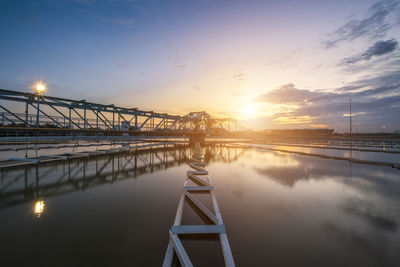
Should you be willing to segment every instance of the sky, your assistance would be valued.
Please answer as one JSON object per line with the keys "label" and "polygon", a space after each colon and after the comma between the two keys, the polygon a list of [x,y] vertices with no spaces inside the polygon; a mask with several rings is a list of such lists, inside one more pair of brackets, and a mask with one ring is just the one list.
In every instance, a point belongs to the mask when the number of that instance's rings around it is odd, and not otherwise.
{"label": "sky", "polygon": [[352,102],[354,132],[391,132],[400,128],[400,51],[398,43],[400,38],[400,2],[395,0],[374,1],[366,0],[307,1],[203,0],[168,0],[164,1],[142,0],[73,0],[15,1],[1,0],[0,5],[0,88],[19,91],[30,91],[37,80],[46,80],[49,95],[90,101],[181,115],[194,111],[206,111],[216,117],[233,117],[249,128],[256,129],[314,128],[329,127],[341,133],[349,130],[349,98]]}

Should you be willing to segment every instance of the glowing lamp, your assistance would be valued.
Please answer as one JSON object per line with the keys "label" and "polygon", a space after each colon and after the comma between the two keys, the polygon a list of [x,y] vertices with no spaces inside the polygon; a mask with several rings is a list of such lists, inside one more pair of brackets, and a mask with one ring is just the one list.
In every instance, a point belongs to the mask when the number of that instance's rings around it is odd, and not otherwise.
{"label": "glowing lamp", "polygon": [[40,82],[35,85],[35,90],[37,93],[41,93],[45,91],[46,87],[43,83]]}

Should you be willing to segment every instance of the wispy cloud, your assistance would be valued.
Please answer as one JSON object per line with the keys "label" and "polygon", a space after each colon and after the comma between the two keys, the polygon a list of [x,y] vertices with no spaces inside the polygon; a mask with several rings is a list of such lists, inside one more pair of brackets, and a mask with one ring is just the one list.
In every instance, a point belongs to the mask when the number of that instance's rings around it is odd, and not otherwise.
{"label": "wispy cloud", "polygon": [[378,41],[373,45],[370,47],[365,51],[359,55],[357,55],[343,59],[340,65],[347,65],[356,63],[360,61],[364,61],[369,60],[374,56],[380,56],[394,51],[398,46],[398,41],[394,39],[390,39],[392,40],[382,41]]}
{"label": "wispy cloud", "polygon": [[95,2],[97,0],[72,0],[72,2],[75,2],[81,4],[91,4]]}
{"label": "wispy cloud", "polygon": [[232,76],[232,78],[236,80],[243,80],[245,77],[246,76],[242,73],[238,73]]}
{"label": "wispy cloud", "polygon": [[395,0],[383,0],[371,6],[368,11],[365,17],[360,19],[354,19],[347,22],[329,35],[332,37],[322,43],[325,48],[331,48],[336,46],[340,44],[341,42],[352,41],[358,38],[365,37],[371,39],[375,39],[384,37],[389,29],[391,28],[391,24],[388,20],[389,15],[394,12],[396,12],[399,2]]}
{"label": "wispy cloud", "polygon": [[105,21],[110,23],[113,24],[123,26],[129,26],[135,23],[136,19],[134,18],[126,18],[118,17],[115,17],[111,18],[105,18]]}
{"label": "wispy cloud", "polygon": [[307,115],[302,115],[304,116],[280,116],[274,119],[273,121],[284,125],[307,125],[311,123],[313,118]]}
{"label": "wispy cloud", "polygon": [[94,0],[72,0],[72,2],[74,2],[82,4],[98,4],[98,2],[103,2],[105,4],[109,4],[126,3],[132,3],[140,1],[138,0],[108,0],[104,1]]}

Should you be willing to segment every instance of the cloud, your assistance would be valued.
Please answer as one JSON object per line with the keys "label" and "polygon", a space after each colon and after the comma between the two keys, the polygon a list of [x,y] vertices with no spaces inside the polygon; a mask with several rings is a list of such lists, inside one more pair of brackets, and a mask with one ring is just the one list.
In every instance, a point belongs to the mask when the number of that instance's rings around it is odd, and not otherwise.
{"label": "cloud", "polygon": [[[352,113],[351,116],[363,115],[367,113],[365,112],[355,112],[357,113]],[[348,117],[350,117],[350,113],[347,113],[343,114],[343,116]]]}
{"label": "cloud", "polygon": [[238,73],[232,76],[232,78],[236,80],[243,80],[245,76],[243,73]]}
{"label": "cloud", "polygon": [[257,101],[264,102],[269,105],[273,104],[280,105],[291,105],[291,108],[272,115],[271,119],[276,126],[310,127],[314,124],[318,125],[323,119],[329,125],[339,131],[345,131],[348,126],[349,98],[352,98],[353,114],[357,114],[357,118],[355,122],[356,127],[361,131],[377,131],[382,128],[382,125],[390,125],[389,131],[400,128],[400,121],[398,121],[396,114],[400,114],[400,72],[399,70],[373,77],[361,79],[342,87],[326,90],[311,91],[304,89],[298,89],[292,84],[283,85],[274,90],[268,92],[257,97]]}
{"label": "cloud", "polygon": [[316,92],[312,92],[308,90],[302,90],[295,88],[294,84],[290,83],[281,86],[276,89],[259,96],[256,100],[260,102],[265,102],[282,104],[283,103],[289,104],[304,103],[308,102],[312,98],[320,96],[320,93]]}
{"label": "cloud", "polygon": [[97,0],[74,0],[71,2],[75,2],[81,4],[91,4],[95,2]]}
{"label": "cloud", "polygon": [[309,124],[312,122],[312,118],[310,116],[306,115],[302,116],[280,116],[274,119],[273,121],[279,123],[279,124],[290,125],[304,125]]}
{"label": "cloud", "polygon": [[181,55],[177,55],[173,58],[168,59],[169,62],[172,62],[173,65],[178,68],[186,68],[188,67],[187,64],[184,63],[184,59],[185,61],[186,59],[187,58]]}
{"label": "cloud", "polygon": [[129,26],[135,23],[136,19],[134,18],[123,18],[116,17],[112,18],[106,18],[105,21],[109,22],[109,23],[118,25],[123,26]]}
{"label": "cloud", "polygon": [[343,59],[340,65],[347,65],[356,63],[360,61],[363,61],[370,60],[372,56],[380,56],[394,51],[398,46],[398,41],[394,39],[390,39],[392,40],[382,41],[378,41],[361,54]]}
{"label": "cloud", "polygon": [[378,41],[366,51],[362,54],[362,59],[369,60],[372,56],[377,55],[382,55],[393,51],[397,48],[398,44],[398,41],[394,39],[390,39],[392,40],[382,41]]}
{"label": "cloud", "polygon": [[72,2],[75,2],[81,4],[98,4],[98,2],[102,2],[109,5],[113,4],[122,3],[132,3],[140,1],[138,0],[110,0],[106,1],[90,0],[72,0]]}
{"label": "cloud", "polygon": [[347,85],[342,87],[337,88],[334,90],[338,93],[352,93],[357,92],[357,97],[367,97],[365,96],[381,97],[385,95],[393,95],[393,93],[399,93],[400,83],[400,71],[398,70],[393,71],[378,75],[374,77],[370,77],[358,80]]}
{"label": "cloud", "polygon": [[365,37],[371,39],[381,38],[385,36],[387,32],[391,27],[391,24],[388,20],[389,15],[395,11],[399,3],[398,1],[392,0],[383,0],[371,6],[368,11],[366,17],[358,20],[354,19],[347,22],[332,33],[330,34],[332,38],[322,42],[323,46],[328,49],[337,46],[339,43],[352,41],[359,38]]}

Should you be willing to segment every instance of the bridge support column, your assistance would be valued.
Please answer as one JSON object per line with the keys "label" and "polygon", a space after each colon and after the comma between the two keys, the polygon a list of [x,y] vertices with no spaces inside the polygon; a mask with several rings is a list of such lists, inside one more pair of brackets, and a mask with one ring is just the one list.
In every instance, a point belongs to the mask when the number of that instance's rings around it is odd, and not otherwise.
{"label": "bridge support column", "polygon": [[199,132],[194,132],[196,133],[191,133],[187,136],[189,136],[189,144],[196,144],[194,143],[198,142],[202,145],[205,144],[205,133]]}

